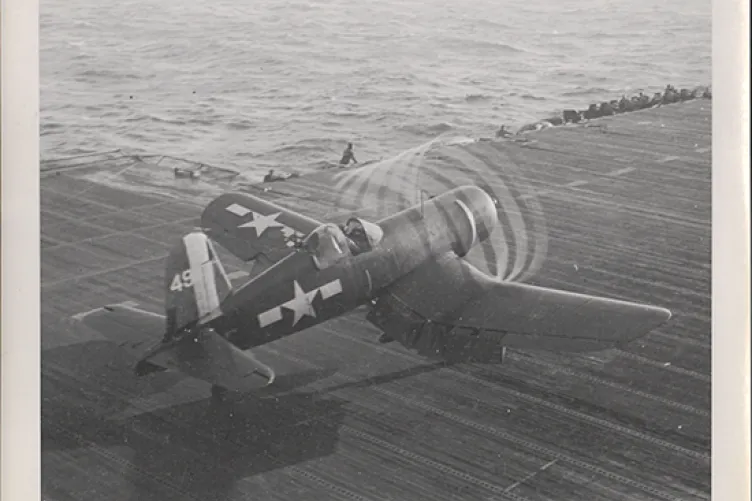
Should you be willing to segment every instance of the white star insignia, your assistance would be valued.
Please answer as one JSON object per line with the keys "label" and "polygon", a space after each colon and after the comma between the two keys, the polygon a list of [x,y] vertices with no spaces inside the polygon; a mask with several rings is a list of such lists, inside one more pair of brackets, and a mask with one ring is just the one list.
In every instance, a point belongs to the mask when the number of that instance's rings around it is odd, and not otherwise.
{"label": "white star insignia", "polygon": [[253,228],[256,230],[257,238],[261,236],[267,228],[274,227],[285,228],[285,225],[277,221],[276,218],[280,216],[281,212],[273,214],[265,215],[253,212],[253,220],[238,226],[240,228]]}
{"label": "white star insignia", "polygon": [[297,281],[294,281],[294,298],[282,304],[281,306],[291,310],[294,312],[293,326],[304,316],[316,317],[316,313],[312,303],[319,289],[317,288],[309,292],[304,291]]}
{"label": "white star insignia", "polygon": [[342,285],[340,279],[335,280],[316,288],[306,293],[297,281],[294,281],[294,298],[278,306],[258,314],[258,319],[259,323],[262,328],[275,323],[282,319],[282,312],[281,308],[286,308],[294,312],[293,327],[306,315],[316,318],[317,314],[312,304],[318,293],[325,300],[342,293]]}
{"label": "white star insignia", "polygon": [[238,228],[255,228],[257,239],[269,228],[277,227],[281,229],[286,242],[286,246],[290,247],[294,246],[296,240],[302,238],[304,235],[282,223],[275,220],[283,213],[281,212],[266,215],[255,212],[237,203],[233,203],[224,209],[239,217],[244,217],[251,213],[253,217],[251,221],[238,225]]}

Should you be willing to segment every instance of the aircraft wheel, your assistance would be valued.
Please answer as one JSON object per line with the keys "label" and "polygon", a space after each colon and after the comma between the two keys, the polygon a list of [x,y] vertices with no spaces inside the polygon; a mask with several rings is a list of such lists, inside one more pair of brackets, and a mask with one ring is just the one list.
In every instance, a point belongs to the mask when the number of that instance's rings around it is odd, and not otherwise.
{"label": "aircraft wheel", "polygon": [[224,402],[227,393],[227,389],[216,385],[212,385],[211,391],[211,395],[212,403],[217,404]]}
{"label": "aircraft wheel", "polygon": [[385,333],[382,333],[378,339],[379,344],[386,344],[390,343],[394,341],[394,339]]}

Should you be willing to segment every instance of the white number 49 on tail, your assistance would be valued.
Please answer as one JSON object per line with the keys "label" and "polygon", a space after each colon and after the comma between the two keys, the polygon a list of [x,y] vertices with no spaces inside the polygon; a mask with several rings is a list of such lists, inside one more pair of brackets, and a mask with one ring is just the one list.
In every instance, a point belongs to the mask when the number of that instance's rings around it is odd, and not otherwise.
{"label": "white number 49 on tail", "polygon": [[180,292],[185,288],[189,288],[193,286],[193,283],[190,269],[184,271],[181,273],[175,274],[170,286],[170,290]]}

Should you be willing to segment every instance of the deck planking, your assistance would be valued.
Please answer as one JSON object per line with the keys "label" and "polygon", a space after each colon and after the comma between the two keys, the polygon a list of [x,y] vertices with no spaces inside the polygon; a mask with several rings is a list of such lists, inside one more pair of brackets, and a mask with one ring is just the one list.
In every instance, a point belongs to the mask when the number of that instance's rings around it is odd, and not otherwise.
{"label": "deck planking", "polygon": [[[505,152],[525,173],[544,210],[549,237],[547,259],[531,283],[658,304],[675,312],[669,324],[621,349],[581,356],[512,352],[503,366],[464,365],[448,369],[395,346],[376,344],[377,332],[358,315],[341,318],[255,351],[258,357],[275,367],[279,375],[274,388],[238,399],[231,414],[211,408],[206,384],[169,373],[146,379],[132,378],[128,361],[113,344],[75,328],[69,316],[109,303],[131,300],[159,313],[163,300],[163,262],[171,241],[193,227],[202,207],[198,203],[107,186],[86,180],[86,172],[125,165],[114,157],[101,164],[42,172],[42,337],[43,493],[53,500],[278,499],[348,499],[685,500],[710,498],[710,101],[698,100],[591,121],[588,126],[556,127],[525,136],[530,141],[505,143]],[[343,207],[323,173],[252,191],[318,218],[340,218],[355,207]],[[467,148],[477,158],[493,156],[499,145],[482,141]],[[227,258],[228,272],[240,269]]]}

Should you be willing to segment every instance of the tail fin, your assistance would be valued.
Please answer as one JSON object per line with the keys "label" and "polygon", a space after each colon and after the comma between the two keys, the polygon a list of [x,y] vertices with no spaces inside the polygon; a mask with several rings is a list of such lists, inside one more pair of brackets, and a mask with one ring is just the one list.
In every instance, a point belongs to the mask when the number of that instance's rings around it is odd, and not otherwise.
{"label": "tail fin", "polygon": [[210,239],[202,232],[196,231],[183,236],[172,249],[167,259],[165,279],[166,298],[165,303],[168,336],[194,322],[203,323],[221,314],[220,304],[231,292],[232,286]]}

